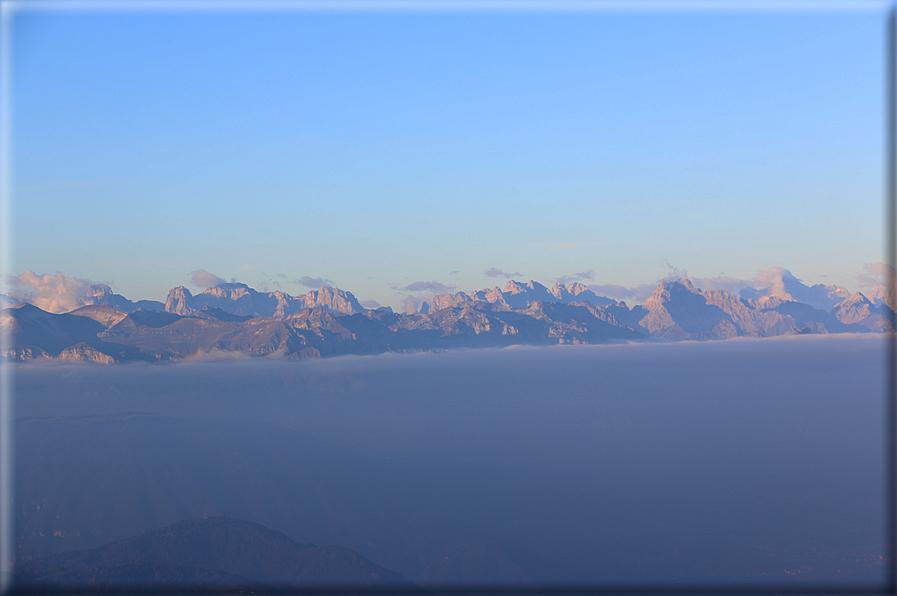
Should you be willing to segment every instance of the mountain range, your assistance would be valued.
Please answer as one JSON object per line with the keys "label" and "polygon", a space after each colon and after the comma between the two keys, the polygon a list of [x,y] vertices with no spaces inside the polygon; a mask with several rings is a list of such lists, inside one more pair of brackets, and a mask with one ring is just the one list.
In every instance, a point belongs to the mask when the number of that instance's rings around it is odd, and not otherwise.
{"label": "mountain range", "polygon": [[436,295],[413,314],[394,313],[390,308],[365,309],[351,292],[325,286],[296,298],[282,292],[260,292],[240,283],[223,283],[194,295],[185,287],[172,288],[164,304],[152,301],[133,302],[110,291],[96,291],[89,304],[67,313],[51,313],[24,302],[0,311],[0,331],[11,338],[0,356],[15,361],[42,359],[112,363],[135,361],[158,362],[239,354],[300,359],[328,356],[463,348],[666,340],[711,340],[742,336],[759,337],[809,333],[882,332],[894,331],[895,293],[880,285],[866,295],[835,286],[805,286],[792,277],[783,276],[779,287],[760,296],[753,288],[736,294],[723,290],[700,290],[686,277],[662,280],[644,304],[629,307],[625,302],[599,296],[580,283],[547,287],[537,282],[508,281],[505,288]]}

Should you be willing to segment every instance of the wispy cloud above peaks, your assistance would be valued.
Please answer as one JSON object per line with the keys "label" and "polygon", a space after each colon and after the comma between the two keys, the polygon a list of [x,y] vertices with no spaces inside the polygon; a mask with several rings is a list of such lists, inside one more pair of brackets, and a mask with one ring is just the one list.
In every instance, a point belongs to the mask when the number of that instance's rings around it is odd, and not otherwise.
{"label": "wispy cloud above peaks", "polygon": [[673,281],[688,277],[687,270],[678,268],[679,267],[669,264],[671,263],[666,263],[666,267],[667,267],[669,271],[668,275],[663,278],[663,281]]}
{"label": "wispy cloud above peaks", "polygon": [[201,270],[196,270],[191,273],[191,283],[195,286],[204,289],[211,288],[226,283],[225,280],[207,271],[200,269]]}
{"label": "wispy cloud above peaks", "polygon": [[[693,285],[705,291],[722,290],[735,294],[747,290],[755,297],[763,295],[776,296],[786,299],[790,299],[790,292],[799,287],[806,288],[806,286],[788,270],[780,267],[772,267],[759,273],[752,279],[744,279],[731,277],[724,274],[709,278],[689,278]],[[665,279],[680,279],[688,276],[686,271],[667,264],[672,273]]]}
{"label": "wispy cloud above peaks", "polygon": [[617,300],[621,300],[639,303],[649,298],[656,288],[656,284],[641,284],[632,288],[614,284],[588,284],[586,287],[599,296],[603,296]]}
{"label": "wispy cloud above peaks", "polygon": [[746,288],[753,287],[753,282],[749,280],[739,279],[723,275],[711,278],[690,278],[692,283],[697,287],[704,291],[708,291],[723,290],[733,294],[737,294],[742,290]]}
{"label": "wispy cloud above peaks", "polygon": [[314,289],[319,289],[324,286],[335,286],[335,282],[329,279],[321,277],[316,277],[304,276],[297,280],[297,283],[303,286]]}
{"label": "wispy cloud above peaks", "polygon": [[451,285],[447,285],[434,281],[416,281],[400,289],[410,292],[426,292],[445,293],[453,291],[457,286]]}
{"label": "wispy cloud above peaks", "polygon": [[563,276],[556,278],[554,282],[561,284],[566,284],[574,282],[580,282],[594,279],[595,275],[594,271],[590,270],[586,270],[581,272]]}
{"label": "wispy cloud above peaks", "polygon": [[[795,277],[789,270],[779,267],[772,267],[759,273],[753,280],[753,287],[749,287],[742,291],[742,297],[756,298],[763,296],[773,296],[786,300],[792,300],[808,304],[820,310],[828,311],[842,300],[850,296],[850,292],[845,288],[834,285],[815,284],[811,286],[806,285],[803,281]],[[757,287],[760,291],[752,289]]]}
{"label": "wispy cloud above peaks", "polygon": [[96,283],[85,279],[67,277],[58,272],[54,275],[47,274],[39,275],[29,270],[18,276],[7,275],[5,280],[8,288],[10,297],[19,301],[26,301],[48,312],[55,313],[65,313],[86,305],[95,304],[95,297],[113,293],[108,285]]}
{"label": "wispy cloud above peaks", "polygon": [[493,267],[483,272],[486,276],[491,278],[502,277],[506,279],[510,279],[514,277],[523,276],[520,272],[507,273],[499,269]]}
{"label": "wispy cloud above peaks", "polygon": [[278,280],[267,278],[265,280],[258,284],[257,289],[266,292],[282,291],[282,286]]}
{"label": "wispy cloud above peaks", "polygon": [[797,279],[789,270],[779,267],[772,267],[759,273],[753,280],[758,287],[767,289],[770,295],[783,297],[788,294],[786,287],[786,280],[794,280],[801,284],[801,280]]}
{"label": "wispy cloud above peaks", "polygon": [[409,294],[404,300],[402,304],[403,314],[412,314],[417,313],[422,301],[414,296]]}
{"label": "wispy cloud above peaks", "polygon": [[870,287],[887,284],[891,275],[895,273],[895,269],[879,261],[874,263],[866,263],[862,266],[866,274],[861,274],[857,276],[857,282],[860,287]]}

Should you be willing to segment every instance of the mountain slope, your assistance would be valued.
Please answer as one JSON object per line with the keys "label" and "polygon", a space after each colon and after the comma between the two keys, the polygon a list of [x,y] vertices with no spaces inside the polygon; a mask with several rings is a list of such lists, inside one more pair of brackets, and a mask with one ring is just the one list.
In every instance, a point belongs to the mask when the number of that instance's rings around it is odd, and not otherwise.
{"label": "mountain slope", "polygon": [[861,293],[857,292],[841,302],[832,310],[827,319],[831,324],[841,324],[851,331],[870,331],[879,332],[894,331],[894,312],[885,304],[876,305]]}
{"label": "mountain slope", "polygon": [[[783,272],[769,291],[754,298],[721,290],[701,291],[687,278],[662,280],[644,304],[633,307],[598,296],[579,283],[548,288],[532,280],[524,284],[511,280],[501,289],[438,295],[418,313],[397,314],[388,309],[364,310],[351,293],[326,287],[295,298],[281,292],[260,293],[241,283],[221,284],[194,296],[184,287],[172,289],[163,311],[138,309],[128,312],[106,305],[90,305],[59,316],[25,304],[1,311],[0,326],[13,340],[1,357],[14,360],[47,358],[104,363],[131,361],[162,361],[233,354],[299,359],[350,354],[360,355],[440,349],[648,340],[715,340],[738,336],[763,337],[800,333],[885,332],[892,330],[894,313],[877,292],[876,303],[859,293],[841,300],[842,288],[825,286],[808,287]],[[793,300],[787,289],[833,302],[839,300],[830,312]]]}
{"label": "mountain slope", "polygon": [[200,519],[187,519],[162,528],[92,549],[60,553],[31,561],[22,566],[17,578],[20,585],[28,586],[67,585],[139,585],[150,579],[152,583],[198,585],[210,583],[216,586],[231,584],[246,586],[278,585],[282,586],[335,585],[411,585],[403,576],[368,561],[351,549],[335,546],[316,547],[309,544],[297,544],[285,535],[255,523],[218,516]]}
{"label": "mountain slope", "polygon": [[232,315],[252,317],[284,317],[304,309],[322,307],[329,311],[350,314],[360,313],[365,310],[351,293],[326,286],[301,296],[294,297],[280,291],[267,293],[259,292],[242,283],[226,283],[206,289],[202,293],[194,295],[186,288],[182,286],[175,288],[170,291],[165,304],[165,311],[185,316],[189,316],[206,308],[215,308]]}
{"label": "mountain slope", "polygon": [[700,339],[722,339],[737,336],[765,337],[800,332],[801,328],[793,317],[775,310],[761,308],[766,303],[737,298],[724,290],[704,292],[697,288],[686,277],[679,280],[663,280],[642,307],[648,312],[637,323],[653,336],[671,340]]}
{"label": "mountain slope", "polygon": [[509,280],[503,290],[497,287],[478,291],[466,292],[459,292],[455,294],[440,294],[432,298],[432,304],[427,307],[436,310],[453,306],[461,306],[468,302],[482,301],[497,304],[501,304],[517,309],[525,309],[534,302],[555,302],[564,304],[576,302],[588,302],[596,306],[606,306],[618,304],[614,300],[597,295],[582,284],[577,282],[565,286],[557,284],[550,289],[535,281],[531,280],[525,283]]}

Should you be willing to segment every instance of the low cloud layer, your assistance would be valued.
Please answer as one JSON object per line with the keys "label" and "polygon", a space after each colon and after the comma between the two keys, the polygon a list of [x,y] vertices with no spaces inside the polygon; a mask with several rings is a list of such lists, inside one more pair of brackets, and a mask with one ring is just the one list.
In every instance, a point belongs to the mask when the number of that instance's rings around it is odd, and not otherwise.
{"label": "low cloud layer", "polygon": [[9,295],[15,302],[26,301],[48,312],[57,314],[71,311],[86,305],[95,304],[96,298],[112,292],[108,285],[97,283],[84,279],[67,277],[58,272],[54,275],[47,274],[39,275],[29,270],[19,276],[6,275],[6,284],[9,289]]}
{"label": "low cloud layer", "polygon": [[590,270],[586,270],[581,272],[563,276],[556,278],[554,282],[561,284],[566,284],[576,282],[580,282],[592,280],[594,279],[595,275],[594,271]]}
{"label": "low cloud layer", "polygon": [[514,277],[518,277],[522,275],[520,272],[515,272],[507,273],[494,267],[485,271],[484,273],[487,277],[494,278],[501,277],[506,279],[510,279]]}
{"label": "low cloud layer", "polygon": [[631,288],[620,285],[612,284],[590,284],[586,287],[599,296],[603,296],[617,300],[622,300],[634,303],[640,303],[647,299],[653,292],[656,288],[656,284],[644,284]]}
{"label": "low cloud layer", "polygon": [[196,270],[191,273],[191,283],[198,288],[205,289],[217,286],[226,283],[225,280],[207,271],[200,269],[201,270]]}
{"label": "low cloud layer", "polygon": [[753,282],[749,280],[738,279],[722,275],[711,278],[690,278],[693,284],[697,287],[706,291],[723,290],[733,294],[737,294],[742,290],[749,287],[753,287]]}
{"label": "low cloud layer", "polygon": [[297,283],[303,286],[313,289],[319,289],[324,286],[335,286],[335,282],[329,279],[321,277],[316,277],[304,276],[297,280]]}
{"label": "low cloud layer", "polygon": [[410,292],[422,292],[445,293],[453,291],[457,286],[451,285],[447,285],[434,281],[416,281],[400,289]]}

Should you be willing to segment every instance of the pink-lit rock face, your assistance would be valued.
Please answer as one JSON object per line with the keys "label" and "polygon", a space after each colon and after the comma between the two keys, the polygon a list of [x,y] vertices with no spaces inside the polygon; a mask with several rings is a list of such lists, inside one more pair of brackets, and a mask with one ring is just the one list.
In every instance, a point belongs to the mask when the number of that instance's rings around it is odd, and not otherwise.
{"label": "pink-lit rock face", "polygon": [[302,359],[310,357],[523,345],[583,344],[659,339],[667,341],[702,340],[806,334],[886,332],[892,330],[894,313],[880,297],[887,293],[876,292],[878,304],[858,292],[839,302],[830,312],[772,294],[751,298],[720,289],[702,291],[686,277],[662,280],[642,305],[632,306],[596,295],[582,284],[555,285],[551,290],[533,280],[525,284],[509,280],[504,291],[497,289],[436,295],[402,315],[387,309],[366,310],[350,292],[326,286],[295,298],[281,291],[262,293],[239,283],[222,283],[195,295],[183,286],[171,289],[163,309],[145,309],[121,296],[122,310],[104,303],[84,306],[68,313],[53,314],[25,302],[2,311],[2,324],[11,341],[3,354],[14,360],[58,358],[108,363],[135,361],[159,362],[217,354],[268,356]]}

